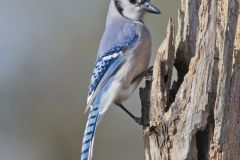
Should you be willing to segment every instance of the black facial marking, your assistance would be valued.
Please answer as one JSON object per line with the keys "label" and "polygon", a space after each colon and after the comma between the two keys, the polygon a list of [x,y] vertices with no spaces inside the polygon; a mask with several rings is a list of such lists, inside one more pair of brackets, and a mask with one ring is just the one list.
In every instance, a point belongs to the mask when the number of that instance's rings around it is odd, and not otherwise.
{"label": "black facial marking", "polygon": [[118,0],[114,0],[115,5],[118,11],[121,15],[123,15],[122,11],[123,13],[123,8],[121,6],[119,1]]}
{"label": "black facial marking", "polygon": [[[117,10],[121,15],[122,16],[127,19],[134,20],[136,19],[132,19],[125,15],[124,13],[124,9],[121,3],[121,0],[113,0],[114,2],[114,4]],[[139,0],[129,0],[129,2],[133,4],[134,3],[135,3],[135,7],[136,7],[142,4],[146,1],[150,1],[148,0],[141,0],[140,4],[138,1]],[[141,22],[142,23],[144,23],[140,20],[135,20]]]}
{"label": "black facial marking", "polygon": [[137,0],[130,0],[128,1],[132,4],[136,4],[137,2]]}

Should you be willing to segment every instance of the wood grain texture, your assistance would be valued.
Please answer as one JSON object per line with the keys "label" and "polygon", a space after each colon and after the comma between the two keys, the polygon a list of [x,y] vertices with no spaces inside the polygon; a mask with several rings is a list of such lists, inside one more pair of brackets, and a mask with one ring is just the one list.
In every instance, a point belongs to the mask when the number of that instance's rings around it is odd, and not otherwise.
{"label": "wood grain texture", "polygon": [[[174,25],[172,20],[169,21],[166,38],[161,45],[158,52],[154,66],[152,81],[148,80],[146,88],[140,90],[142,104],[149,104],[143,106],[142,114],[145,120],[149,122],[149,126],[144,126],[144,139],[146,160],[203,160],[207,159],[218,160],[236,160],[240,159],[240,30],[239,5],[236,0],[182,0],[181,7],[179,11],[179,19],[178,32],[175,39]],[[178,73],[178,81],[171,83],[172,71],[175,66]]]}

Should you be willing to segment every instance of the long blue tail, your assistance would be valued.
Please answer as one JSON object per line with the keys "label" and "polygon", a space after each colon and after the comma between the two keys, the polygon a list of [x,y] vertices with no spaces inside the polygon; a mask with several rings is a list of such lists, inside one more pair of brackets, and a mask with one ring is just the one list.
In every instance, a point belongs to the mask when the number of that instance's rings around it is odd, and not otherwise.
{"label": "long blue tail", "polygon": [[97,125],[99,117],[98,105],[95,104],[91,109],[89,113],[88,120],[86,125],[86,129],[85,130],[82,144],[81,159],[82,160],[90,160],[92,159],[92,155],[94,142],[94,138]]}

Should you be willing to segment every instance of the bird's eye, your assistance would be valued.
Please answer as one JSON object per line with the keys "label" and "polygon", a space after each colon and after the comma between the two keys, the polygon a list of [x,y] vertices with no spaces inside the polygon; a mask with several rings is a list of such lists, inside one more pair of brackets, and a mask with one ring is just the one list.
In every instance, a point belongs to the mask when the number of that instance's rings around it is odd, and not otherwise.
{"label": "bird's eye", "polygon": [[136,4],[137,2],[137,0],[130,0],[128,1],[132,4]]}

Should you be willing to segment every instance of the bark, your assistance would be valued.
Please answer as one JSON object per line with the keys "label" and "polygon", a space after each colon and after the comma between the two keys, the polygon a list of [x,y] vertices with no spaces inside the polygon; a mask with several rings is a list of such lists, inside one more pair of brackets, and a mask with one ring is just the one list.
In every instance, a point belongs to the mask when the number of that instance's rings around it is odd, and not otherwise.
{"label": "bark", "polygon": [[[160,47],[157,54],[152,77],[146,81],[146,87],[140,89],[140,96],[142,103],[142,111],[144,122],[150,124],[143,127],[144,135],[144,143],[146,160],[183,160],[188,159],[193,160],[197,159],[202,160],[208,159],[217,160],[240,160],[240,24],[238,0],[181,0],[181,8],[179,11],[179,19],[178,32],[175,39],[174,23],[170,19],[167,31],[167,35]],[[172,82],[172,74],[174,66],[176,68],[178,77],[177,81]]]}

